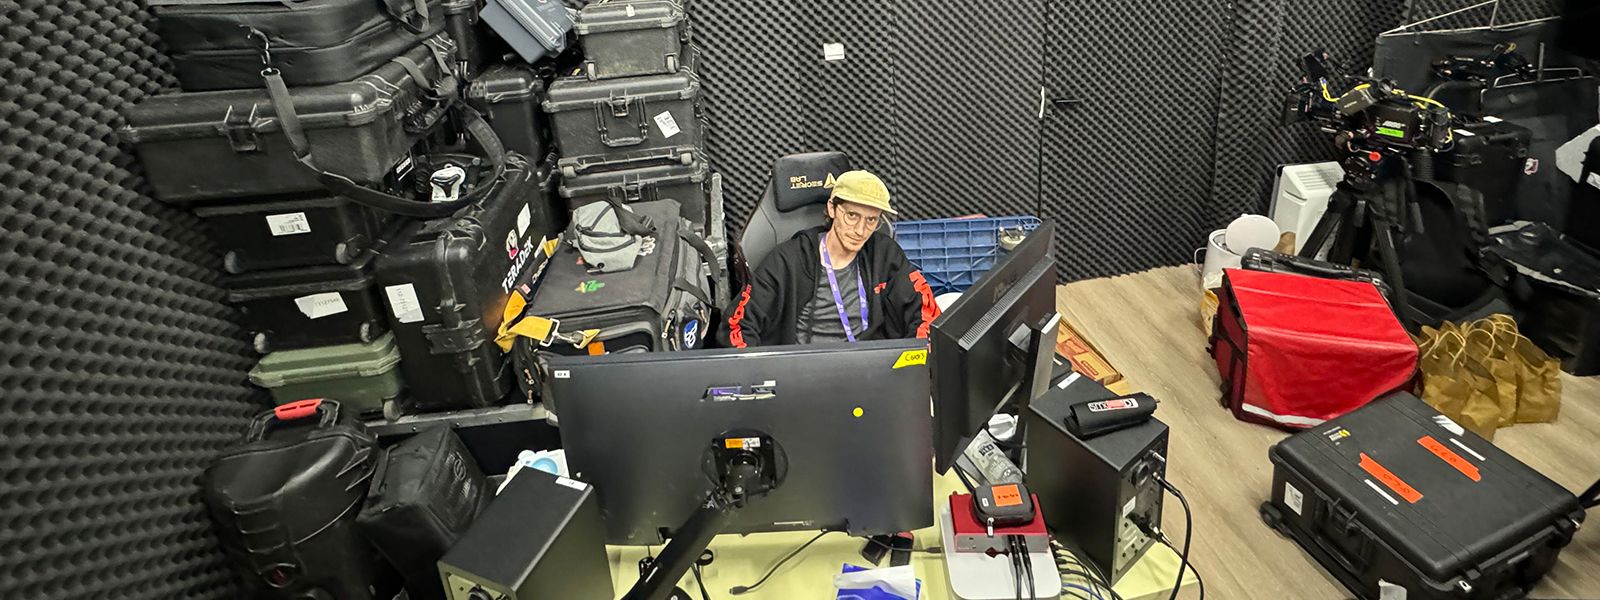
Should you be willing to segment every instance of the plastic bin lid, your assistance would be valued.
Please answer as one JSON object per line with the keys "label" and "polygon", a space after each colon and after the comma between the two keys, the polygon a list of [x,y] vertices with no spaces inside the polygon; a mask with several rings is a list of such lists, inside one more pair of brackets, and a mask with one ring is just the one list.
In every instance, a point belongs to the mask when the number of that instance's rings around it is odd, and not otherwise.
{"label": "plastic bin lid", "polygon": [[275,388],[288,385],[357,377],[368,377],[385,374],[394,370],[400,362],[400,353],[391,332],[369,343],[349,344],[272,352],[264,356],[248,375],[251,382],[262,387]]}
{"label": "plastic bin lid", "polygon": [[580,35],[655,28],[674,28],[685,19],[685,12],[678,3],[667,0],[634,0],[625,2],[591,2],[580,11],[574,30]]}

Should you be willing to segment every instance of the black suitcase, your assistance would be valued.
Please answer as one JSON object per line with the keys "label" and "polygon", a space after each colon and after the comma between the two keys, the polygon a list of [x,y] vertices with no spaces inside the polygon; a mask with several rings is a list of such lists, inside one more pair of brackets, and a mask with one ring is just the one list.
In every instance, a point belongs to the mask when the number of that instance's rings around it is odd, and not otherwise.
{"label": "black suitcase", "polygon": [[1577,376],[1600,375],[1600,252],[1577,243],[1544,224],[1520,223],[1494,229],[1495,244],[1490,251],[1509,264],[1519,275],[1511,290],[1522,316],[1519,320],[1522,332],[1550,355],[1562,361],[1562,369]]}
{"label": "black suitcase", "polygon": [[700,80],[686,69],[670,74],[597,81],[576,77],[559,78],[551,85],[543,105],[544,112],[549,113],[556,145],[561,154],[563,175],[582,175],[589,171],[623,167],[631,163],[688,162],[685,148],[702,147],[704,140],[697,106],[700,90]]}
{"label": "black suitcase", "polygon": [[[234,202],[247,197],[326,191],[316,174],[298,162],[262,83],[255,89],[152,96],[125,112],[128,125],[121,130],[122,137],[133,144],[155,196],[164,202],[184,204],[212,201]],[[440,35],[410,49],[404,55],[428,81],[418,84],[403,63],[390,60],[371,73],[342,84],[290,89],[295,106],[318,167],[361,183],[400,188],[411,170],[413,149],[441,121],[454,93],[453,59],[454,43]]]}
{"label": "black suitcase", "polygon": [[535,351],[574,355],[596,352],[615,353],[685,350],[703,347],[710,329],[715,285],[707,265],[716,264],[710,248],[693,231],[686,231],[675,201],[667,200],[631,205],[635,213],[651,218],[657,232],[642,244],[642,251],[631,271],[590,274],[577,249],[564,241],[551,260],[524,314],[559,320],[562,333],[598,328],[600,332],[590,347],[580,348],[558,342],[540,348],[539,343],[520,337],[512,348],[525,395],[538,388],[534,379]]}
{"label": "black suitcase", "polygon": [[446,28],[440,0],[212,0],[149,0],[181,87],[188,92],[260,88],[264,42],[271,65],[280,71],[286,83],[293,86],[320,86],[348,81],[373,70]]}
{"label": "black suitcase", "polygon": [[688,64],[687,55],[689,35],[688,20],[684,9],[679,3],[668,0],[635,0],[626,2],[591,2],[582,9],[574,26],[585,56],[584,70],[589,79],[596,80],[671,73]]}
{"label": "black suitcase", "polygon": [[1576,226],[1569,226],[1566,232],[1570,239],[1590,248],[1600,250],[1600,222],[1600,138],[1595,138],[1590,144],[1586,152],[1578,182],[1574,184],[1572,196],[1568,208],[1567,223]]}
{"label": "black suitcase", "polygon": [[487,406],[498,403],[510,388],[509,369],[495,341],[511,288],[525,269],[538,264],[535,249],[541,240],[555,233],[543,190],[552,174],[548,166],[536,168],[513,155],[503,180],[483,199],[451,217],[415,223],[384,249],[376,270],[390,325],[402,352],[402,369],[410,394],[401,407],[406,414]]}
{"label": "black suitcase", "polygon": [[1472,123],[1456,128],[1454,145],[1450,152],[1439,154],[1435,160],[1435,176],[1438,180],[1465,185],[1479,191],[1483,198],[1484,222],[1490,226],[1511,221],[1515,216],[1516,199],[1527,167],[1532,132],[1526,128],[1507,121],[1494,120]]}
{"label": "black suitcase", "polygon": [[347,600],[390,600],[399,590],[399,579],[357,530],[356,517],[364,502],[379,452],[372,436],[334,401],[310,400],[280,406],[257,417],[251,424],[243,445],[225,450],[204,472],[200,487],[221,546],[258,597],[285,600],[320,598]]}
{"label": "black suitcase", "polygon": [[483,113],[507,150],[518,153],[535,161],[542,160],[547,154],[547,127],[545,117],[540,107],[544,94],[545,84],[530,67],[515,65],[498,65],[489,68],[473,79],[466,92],[467,101]]}
{"label": "black suitcase", "polygon": [[377,212],[335,195],[289,200],[221,204],[196,207],[194,211],[207,225],[212,238],[225,250],[223,265],[227,273],[237,273],[318,265],[347,264],[363,255],[380,237],[392,215]]}
{"label": "black suitcase", "polygon": [[1395,393],[1347,415],[1288,438],[1268,451],[1274,467],[1273,490],[1260,511],[1265,522],[1294,540],[1358,598],[1368,600],[1395,598],[1481,600],[1521,598],[1548,572],[1585,517],[1576,496],[1478,436],[1460,427],[1409,393]]}
{"label": "black suitcase", "polygon": [[441,424],[428,429],[389,448],[376,470],[365,505],[356,519],[362,533],[406,580],[406,588],[411,600],[445,600],[435,564],[455,542],[494,496],[485,476],[451,428]]}
{"label": "black suitcase", "polygon": [[1284,254],[1263,248],[1251,248],[1241,258],[1241,268],[1252,271],[1295,274],[1321,278],[1348,281],[1359,281],[1373,284],[1384,296],[1392,301],[1392,289],[1385,281],[1381,273],[1366,269],[1355,268],[1319,260]]}
{"label": "black suitcase", "polygon": [[688,219],[701,235],[705,234],[709,217],[709,202],[710,168],[701,155],[696,152],[690,164],[670,164],[632,168],[625,170],[596,172],[585,175],[563,177],[559,194],[572,210],[589,203],[612,200],[628,204],[673,200],[679,203],[682,217]]}
{"label": "black suitcase", "polygon": [[306,267],[247,273],[227,277],[223,281],[227,301],[237,307],[247,328],[253,333],[255,349],[260,353],[343,344],[372,342],[390,329],[374,287],[374,252],[369,251],[351,264]]}

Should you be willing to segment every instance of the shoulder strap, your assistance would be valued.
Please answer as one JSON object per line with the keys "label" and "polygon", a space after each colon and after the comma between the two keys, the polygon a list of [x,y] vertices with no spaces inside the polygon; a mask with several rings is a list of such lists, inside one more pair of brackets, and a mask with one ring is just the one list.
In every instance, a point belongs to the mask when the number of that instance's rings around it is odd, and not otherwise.
{"label": "shoulder strap", "polygon": [[493,167],[492,175],[470,192],[455,201],[438,203],[427,203],[400,197],[364,186],[342,175],[326,171],[316,166],[312,151],[286,85],[277,69],[269,67],[261,71],[267,86],[269,100],[299,164],[314,173],[323,187],[355,202],[378,210],[406,216],[428,219],[449,216],[481,198],[504,175],[506,159],[505,147],[481,115],[469,108],[466,113],[465,128]]}
{"label": "shoulder strap", "polygon": [[[679,234],[680,239],[694,248],[708,267],[714,285],[713,294],[719,294],[726,289],[728,284],[724,277],[723,272],[718,266],[714,250],[705,240],[687,228],[681,228]],[[696,297],[709,306],[713,306],[710,299],[703,296],[703,292]]]}

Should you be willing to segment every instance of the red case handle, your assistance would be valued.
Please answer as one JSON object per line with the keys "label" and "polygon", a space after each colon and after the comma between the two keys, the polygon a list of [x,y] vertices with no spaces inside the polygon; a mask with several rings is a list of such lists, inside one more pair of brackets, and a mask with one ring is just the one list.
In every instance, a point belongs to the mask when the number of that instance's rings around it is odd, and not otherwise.
{"label": "red case handle", "polygon": [[314,416],[324,400],[318,397],[317,399],[306,399],[274,407],[274,415],[278,421],[289,421]]}

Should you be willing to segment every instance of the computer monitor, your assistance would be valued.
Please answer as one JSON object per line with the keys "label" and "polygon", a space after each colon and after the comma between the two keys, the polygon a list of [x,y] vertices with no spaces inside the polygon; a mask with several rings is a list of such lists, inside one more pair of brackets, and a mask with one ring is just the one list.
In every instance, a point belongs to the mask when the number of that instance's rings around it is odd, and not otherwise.
{"label": "computer monitor", "polygon": [[723,447],[755,441],[769,469],[776,465],[779,482],[763,496],[751,499],[714,528],[723,533],[837,529],[855,535],[891,534],[932,525],[931,423],[926,341],[894,340],[742,350],[711,350],[583,357],[543,356],[545,398],[552,399],[569,467],[575,478],[596,486],[610,544],[660,544],[706,504]]}
{"label": "computer monitor", "polygon": [[1052,254],[1053,226],[1048,220],[1003,257],[977,284],[970,288],[932,324],[930,339],[935,413],[934,453],[938,472],[945,473],[971,439],[1005,403],[1016,402],[1018,409],[1047,390],[1058,318],[1054,306],[1055,265]]}

